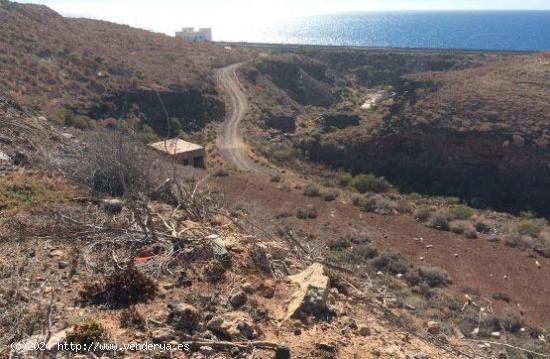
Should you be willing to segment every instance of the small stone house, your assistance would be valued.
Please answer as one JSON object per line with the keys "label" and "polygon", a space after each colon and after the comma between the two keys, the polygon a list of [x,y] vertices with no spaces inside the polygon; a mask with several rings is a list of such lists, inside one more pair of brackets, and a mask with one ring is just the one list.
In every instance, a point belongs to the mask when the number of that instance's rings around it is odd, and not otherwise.
{"label": "small stone house", "polygon": [[173,139],[150,144],[149,146],[158,151],[167,155],[175,157],[179,163],[185,166],[192,166],[198,168],[205,168],[205,150],[202,146],[179,139]]}

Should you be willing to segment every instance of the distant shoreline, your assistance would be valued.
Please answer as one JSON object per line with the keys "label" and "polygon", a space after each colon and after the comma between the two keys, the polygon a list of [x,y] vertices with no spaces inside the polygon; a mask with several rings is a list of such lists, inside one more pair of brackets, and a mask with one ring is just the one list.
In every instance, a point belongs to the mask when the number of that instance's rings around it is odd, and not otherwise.
{"label": "distant shoreline", "polygon": [[438,52],[475,53],[498,53],[525,54],[529,54],[549,52],[550,50],[512,50],[490,49],[471,49],[449,48],[426,48],[404,47],[378,47],[343,45],[326,45],[304,44],[266,43],[219,41],[212,42],[221,46],[240,47],[273,49],[282,50],[311,49],[319,49],[336,50],[340,49],[364,51],[381,51],[385,50],[389,51],[412,52]]}

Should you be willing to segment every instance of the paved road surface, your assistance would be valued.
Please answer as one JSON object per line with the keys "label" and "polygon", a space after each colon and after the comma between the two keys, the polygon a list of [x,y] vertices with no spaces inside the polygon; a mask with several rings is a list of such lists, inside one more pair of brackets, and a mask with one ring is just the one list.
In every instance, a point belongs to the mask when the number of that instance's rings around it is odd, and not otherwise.
{"label": "paved road surface", "polygon": [[239,80],[236,74],[237,69],[243,64],[239,63],[217,70],[217,81],[223,86],[229,103],[229,108],[225,120],[218,133],[216,143],[227,162],[238,170],[250,172],[268,173],[267,169],[256,163],[251,159],[248,153],[248,148],[244,141],[240,130],[241,128],[240,124],[248,109],[248,103],[247,98],[241,89]]}

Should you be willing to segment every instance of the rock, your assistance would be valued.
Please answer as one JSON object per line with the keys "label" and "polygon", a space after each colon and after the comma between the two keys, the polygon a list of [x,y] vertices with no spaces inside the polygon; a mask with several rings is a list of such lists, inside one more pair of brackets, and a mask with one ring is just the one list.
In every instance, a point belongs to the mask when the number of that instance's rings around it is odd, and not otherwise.
{"label": "rock", "polygon": [[335,345],[327,343],[316,343],[315,346],[317,349],[325,351],[331,353],[336,353],[337,348],[336,347]]}
{"label": "rock", "polygon": [[299,288],[292,296],[287,310],[286,319],[294,318],[298,318],[304,314],[313,314],[320,317],[324,317],[328,313],[327,300],[329,288],[329,278],[325,274],[325,269],[321,264],[315,263],[302,272],[296,275],[287,277],[293,283],[298,284]]}
{"label": "rock", "polygon": [[290,254],[290,250],[281,244],[274,242],[272,242],[268,244],[268,249],[270,254],[273,259],[278,260],[284,260],[288,258]]}
{"label": "rock", "polygon": [[272,271],[267,248],[264,244],[258,243],[253,247],[252,253],[252,260],[255,265],[260,268],[262,272],[272,275]]}
{"label": "rock", "polygon": [[0,151],[0,163],[4,162],[5,163],[11,163],[11,157],[4,153],[5,152]]}
{"label": "rock", "polygon": [[491,335],[493,338],[499,339],[501,335],[501,333],[497,331],[494,332],[492,332]]}
{"label": "rock", "polygon": [[371,335],[371,331],[369,327],[365,326],[361,326],[359,329],[359,334],[362,336],[369,336]]}
{"label": "rock", "polygon": [[163,328],[153,331],[151,335],[151,338],[154,343],[163,343],[173,339],[173,335],[171,331],[167,328]]}
{"label": "rock", "polygon": [[416,359],[429,359],[428,355],[422,352],[415,354],[413,358]]}
{"label": "rock", "polygon": [[208,346],[202,346],[199,348],[199,352],[203,355],[207,357],[214,354],[215,352],[215,351],[212,347]]}
{"label": "rock", "polygon": [[252,284],[248,282],[247,282],[242,285],[242,289],[245,293],[249,294],[253,294],[255,290]]}
{"label": "rock", "polygon": [[231,256],[227,249],[225,244],[223,240],[217,235],[211,235],[206,239],[209,239],[212,250],[215,258],[223,264],[228,266],[231,262]]}
{"label": "rock", "polygon": [[69,264],[67,263],[69,262],[63,261],[59,261],[58,264],[59,269],[63,269],[67,268]]}
{"label": "rock", "polygon": [[439,323],[434,321],[429,321],[427,324],[429,334],[436,335],[440,334],[441,330],[441,327]]}
{"label": "rock", "polygon": [[238,339],[244,337],[247,339],[255,339],[258,335],[253,326],[253,321],[249,314],[244,312],[229,312],[213,317],[207,324],[207,328],[213,332],[226,338],[232,340]]}
{"label": "rock", "polygon": [[247,296],[243,291],[239,291],[239,292],[232,296],[231,295],[230,301],[229,299],[231,305],[236,309],[240,308],[241,307],[246,304],[247,300],[248,300]]}
{"label": "rock", "polygon": [[54,249],[49,252],[49,257],[52,258],[59,257],[63,257],[65,256],[65,252],[62,250],[58,249]]}
{"label": "rock", "polygon": [[169,304],[169,312],[167,322],[175,328],[181,330],[191,330],[195,329],[198,323],[199,317],[199,313],[197,309],[193,306],[182,302],[179,303]]}
{"label": "rock", "polygon": [[275,352],[275,354],[274,359],[290,359],[291,357],[291,353],[289,348],[287,347],[278,347]]}

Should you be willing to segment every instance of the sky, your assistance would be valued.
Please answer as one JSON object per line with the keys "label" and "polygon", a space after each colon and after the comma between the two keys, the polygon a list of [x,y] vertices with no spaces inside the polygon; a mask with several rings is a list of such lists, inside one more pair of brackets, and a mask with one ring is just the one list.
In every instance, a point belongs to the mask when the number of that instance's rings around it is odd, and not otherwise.
{"label": "sky", "polygon": [[170,34],[184,26],[209,27],[216,29],[229,29],[235,21],[240,25],[247,24],[262,24],[281,21],[290,17],[313,15],[325,13],[360,11],[433,10],[550,10],[550,0],[76,0],[15,0],[21,2],[45,4],[65,16],[95,18],[125,24],[150,30]]}

